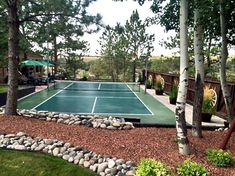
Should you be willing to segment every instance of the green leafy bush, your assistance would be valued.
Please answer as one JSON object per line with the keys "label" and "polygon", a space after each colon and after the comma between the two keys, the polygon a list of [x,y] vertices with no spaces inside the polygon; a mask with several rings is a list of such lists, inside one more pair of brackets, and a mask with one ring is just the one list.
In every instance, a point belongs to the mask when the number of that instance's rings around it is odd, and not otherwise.
{"label": "green leafy bush", "polygon": [[174,84],[171,91],[170,90],[169,97],[172,99],[177,99],[178,91],[178,86]]}
{"label": "green leafy bush", "polygon": [[137,176],[173,176],[173,174],[169,168],[165,165],[160,162],[156,161],[152,159],[145,159],[141,160],[137,168],[136,175]]}
{"label": "green leafy bush", "polygon": [[208,149],[207,152],[207,157],[210,162],[214,165],[218,167],[228,167],[233,165],[235,161],[234,160],[232,156],[231,152],[227,151],[228,152],[221,150],[223,149]]}
{"label": "green leafy bush", "polygon": [[185,160],[177,169],[177,173],[181,176],[208,176],[209,174],[206,168],[202,165],[197,163],[190,160]]}

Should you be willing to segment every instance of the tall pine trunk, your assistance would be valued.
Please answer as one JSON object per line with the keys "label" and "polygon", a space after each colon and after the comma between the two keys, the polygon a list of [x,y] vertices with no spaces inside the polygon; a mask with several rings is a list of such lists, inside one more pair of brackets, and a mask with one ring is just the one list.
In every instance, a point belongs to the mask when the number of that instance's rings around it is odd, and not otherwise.
{"label": "tall pine trunk", "polygon": [[8,29],[9,27],[8,36],[8,82],[9,86],[7,95],[6,108],[5,113],[8,115],[16,115],[17,113],[16,108],[17,110],[17,99],[18,79],[18,70],[19,56],[18,52],[19,42],[18,36],[19,38],[19,23],[17,11],[17,0],[10,0],[7,8],[8,12]]}
{"label": "tall pine trunk", "polygon": [[196,69],[195,78],[195,91],[194,102],[193,111],[192,130],[192,135],[198,137],[202,137],[202,121],[201,117],[202,109],[203,98],[204,72],[204,63],[203,44],[203,27],[201,21],[201,14],[199,5],[197,0],[195,2],[197,7],[195,8],[194,15],[194,45],[195,65],[195,71]]}
{"label": "tall pine trunk", "polygon": [[227,31],[224,12],[225,12],[224,6],[226,2],[224,0],[220,0],[220,22],[221,30],[222,44],[220,60],[220,80],[223,94],[226,108],[228,121],[231,122],[232,120],[232,100],[227,83],[226,78],[226,63],[228,56],[228,51],[227,44],[228,46],[227,36],[226,38]]}
{"label": "tall pine trunk", "polygon": [[181,154],[186,155],[190,154],[189,142],[187,136],[187,131],[185,117],[185,109],[187,92],[188,84],[188,22],[188,0],[180,0],[180,75],[179,88],[175,114],[176,120],[176,125],[178,142],[179,152]]}

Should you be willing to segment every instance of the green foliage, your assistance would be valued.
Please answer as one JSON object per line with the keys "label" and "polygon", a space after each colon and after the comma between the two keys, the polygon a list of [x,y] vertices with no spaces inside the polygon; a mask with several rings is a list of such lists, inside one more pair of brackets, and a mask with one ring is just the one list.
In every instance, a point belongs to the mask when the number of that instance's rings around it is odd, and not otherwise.
{"label": "green foliage", "polygon": [[231,152],[227,151],[223,151],[222,149],[208,149],[207,152],[207,157],[210,162],[214,165],[218,167],[227,167],[232,166],[235,162],[235,161],[232,156]]}
{"label": "green foliage", "polygon": [[142,160],[141,160],[137,168],[136,175],[137,176],[173,176],[173,174],[168,167],[160,162],[156,161],[152,159],[144,159]]}
{"label": "green foliage", "polygon": [[204,99],[203,101],[202,108],[202,112],[212,114],[216,113],[215,112],[215,108],[213,104],[212,105],[211,100],[207,99]]}
{"label": "green foliage", "polygon": [[178,85],[176,85],[174,84],[169,94],[170,99],[177,99],[178,91]]}
{"label": "green foliage", "polygon": [[150,62],[150,70],[163,73],[175,73],[175,74],[179,73],[179,64],[180,62],[179,57],[167,57],[161,56],[163,57],[151,59]]}
{"label": "green foliage", "polygon": [[190,160],[185,160],[177,169],[177,173],[181,176],[209,176],[209,174],[206,168],[200,164],[197,163]]}

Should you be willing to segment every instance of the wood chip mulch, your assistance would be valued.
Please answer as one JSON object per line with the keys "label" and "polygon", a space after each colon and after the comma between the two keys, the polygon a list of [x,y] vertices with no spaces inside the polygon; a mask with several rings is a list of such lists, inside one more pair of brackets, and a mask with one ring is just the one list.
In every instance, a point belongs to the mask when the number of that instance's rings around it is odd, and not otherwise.
{"label": "wood chip mulch", "polygon": [[[137,128],[130,130],[114,131],[110,130],[89,128],[84,126],[66,125],[53,122],[48,122],[40,120],[15,116],[6,116],[0,115],[0,134],[9,133],[16,133],[22,131],[33,137],[38,137],[62,140],[62,141],[71,143],[86,148],[99,154],[108,155],[114,157],[135,161],[137,164],[141,158],[154,158],[169,165],[173,169],[179,164],[183,162],[184,160],[189,158],[206,166],[212,176],[235,176],[235,166],[228,168],[217,168],[208,163],[206,156],[206,149],[211,148],[218,148],[221,144],[225,137],[226,132],[203,131],[203,139],[193,138],[189,129],[188,134],[191,146],[192,154],[188,156],[183,156],[178,153],[178,147],[176,141],[176,128]],[[235,157],[235,132],[234,132],[228,144],[228,148],[233,154]]]}

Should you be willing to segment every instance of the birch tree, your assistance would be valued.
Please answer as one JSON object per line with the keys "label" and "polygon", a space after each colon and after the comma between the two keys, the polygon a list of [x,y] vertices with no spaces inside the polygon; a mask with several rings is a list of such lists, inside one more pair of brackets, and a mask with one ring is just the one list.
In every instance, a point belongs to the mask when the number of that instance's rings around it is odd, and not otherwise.
{"label": "birch tree", "polygon": [[187,37],[188,31],[188,0],[180,0],[180,73],[179,88],[175,114],[178,143],[179,151],[180,154],[186,155],[190,154],[190,150],[189,143],[187,136],[187,131],[185,117],[185,109],[187,92],[188,84],[188,35]]}
{"label": "birch tree", "polygon": [[220,59],[220,81],[223,94],[226,108],[227,112],[227,117],[229,122],[233,121],[232,120],[232,100],[227,83],[226,78],[226,64],[228,56],[228,42],[227,35],[226,37],[227,31],[225,13],[225,9],[226,1],[224,0],[220,0],[220,21],[221,33],[222,43]]}
{"label": "birch tree", "polygon": [[195,0],[194,21],[194,47],[195,67],[195,92],[193,108],[192,132],[192,136],[202,137],[202,133],[201,120],[202,122],[201,116],[203,99],[203,95],[204,75],[204,63],[203,42],[203,38],[204,32],[203,34],[202,16],[202,12],[201,7],[200,0]]}

